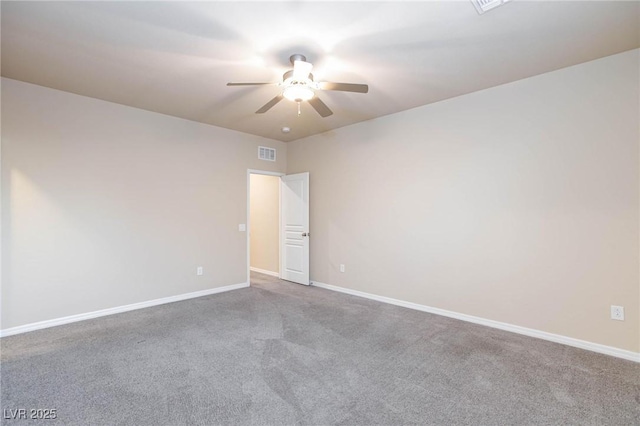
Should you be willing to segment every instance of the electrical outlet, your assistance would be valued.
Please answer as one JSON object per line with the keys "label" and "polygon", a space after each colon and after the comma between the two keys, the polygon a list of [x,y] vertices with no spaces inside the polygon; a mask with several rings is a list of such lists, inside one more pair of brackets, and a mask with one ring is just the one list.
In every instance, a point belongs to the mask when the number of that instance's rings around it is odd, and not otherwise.
{"label": "electrical outlet", "polygon": [[624,319],[624,307],[620,306],[611,305],[611,319],[623,321]]}
{"label": "electrical outlet", "polygon": [[343,273],[345,272],[345,266],[344,264],[340,264],[339,267],[340,272]]}
{"label": "electrical outlet", "polygon": [[198,276],[202,276],[203,274],[203,268],[204,267],[200,266],[198,267],[197,268],[197,272],[196,272]]}

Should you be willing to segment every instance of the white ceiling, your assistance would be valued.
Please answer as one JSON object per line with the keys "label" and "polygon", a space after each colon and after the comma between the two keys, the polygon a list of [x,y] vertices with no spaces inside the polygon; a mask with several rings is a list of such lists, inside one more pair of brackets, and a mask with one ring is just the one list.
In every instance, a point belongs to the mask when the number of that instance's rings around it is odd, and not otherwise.
{"label": "white ceiling", "polygon": [[[531,1],[515,0],[480,16],[468,0],[461,1],[377,2],[1,2],[2,76],[14,79],[279,140],[289,141],[321,132],[640,47],[640,3],[636,1]],[[255,111],[280,92],[277,86],[227,87],[226,82],[278,82],[289,67],[288,57],[294,53],[303,53],[314,66],[314,80],[369,84],[369,94],[323,91],[319,96],[335,113],[324,119],[305,103],[299,117],[295,103],[284,100],[265,114],[257,115]],[[288,135],[281,132],[283,125],[292,129]]]}

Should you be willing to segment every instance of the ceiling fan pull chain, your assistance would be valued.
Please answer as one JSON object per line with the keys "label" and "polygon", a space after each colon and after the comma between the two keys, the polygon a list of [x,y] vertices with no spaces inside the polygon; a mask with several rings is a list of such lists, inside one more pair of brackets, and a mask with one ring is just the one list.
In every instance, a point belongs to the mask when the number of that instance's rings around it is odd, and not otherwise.
{"label": "ceiling fan pull chain", "polygon": [[302,115],[301,114],[301,102],[297,102],[298,110],[298,116]]}

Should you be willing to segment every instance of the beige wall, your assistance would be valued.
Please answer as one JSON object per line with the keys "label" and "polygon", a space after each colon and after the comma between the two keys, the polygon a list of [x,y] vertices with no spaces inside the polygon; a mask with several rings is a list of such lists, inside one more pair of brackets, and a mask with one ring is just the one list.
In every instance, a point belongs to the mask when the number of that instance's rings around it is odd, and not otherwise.
{"label": "beige wall", "polygon": [[279,186],[280,178],[276,176],[250,174],[250,267],[277,273],[279,272]]}
{"label": "beige wall", "polygon": [[[314,136],[288,144],[288,173],[311,172],[311,280],[553,333],[636,352],[640,351],[639,285],[639,50],[614,56]],[[621,322],[608,319],[610,304],[624,305],[626,320]],[[346,264],[346,273],[338,272],[339,263]]]}
{"label": "beige wall", "polygon": [[[51,319],[228,285],[246,282],[246,233],[238,231],[238,224],[246,222],[246,169],[285,171],[286,144],[237,132],[2,78],[2,329]],[[257,160],[257,148],[260,144],[278,149],[278,163]],[[196,276],[196,266],[204,266],[204,276]]]}

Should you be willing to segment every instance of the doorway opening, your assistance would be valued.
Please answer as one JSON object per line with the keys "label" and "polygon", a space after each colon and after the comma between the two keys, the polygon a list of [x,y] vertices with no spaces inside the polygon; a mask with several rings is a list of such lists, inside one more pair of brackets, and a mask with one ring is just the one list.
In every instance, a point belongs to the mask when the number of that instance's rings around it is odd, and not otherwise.
{"label": "doorway opening", "polygon": [[[267,274],[279,279],[310,286],[309,260],[309,172],[286,175],[282,173],[253,170],[249,169],[247,175],[247,282],[251,283],[251,272]],[[273,178],[267,180],[264,176]]]}
{"label": "doorway opening", "polygon": [[280,177],[285,175],[281,173],[253,170],[249,170],[247,178],[248,190],[247,211],[247,274],[248,282],[251,282],[251,271],[279,278],[280,274]]}

